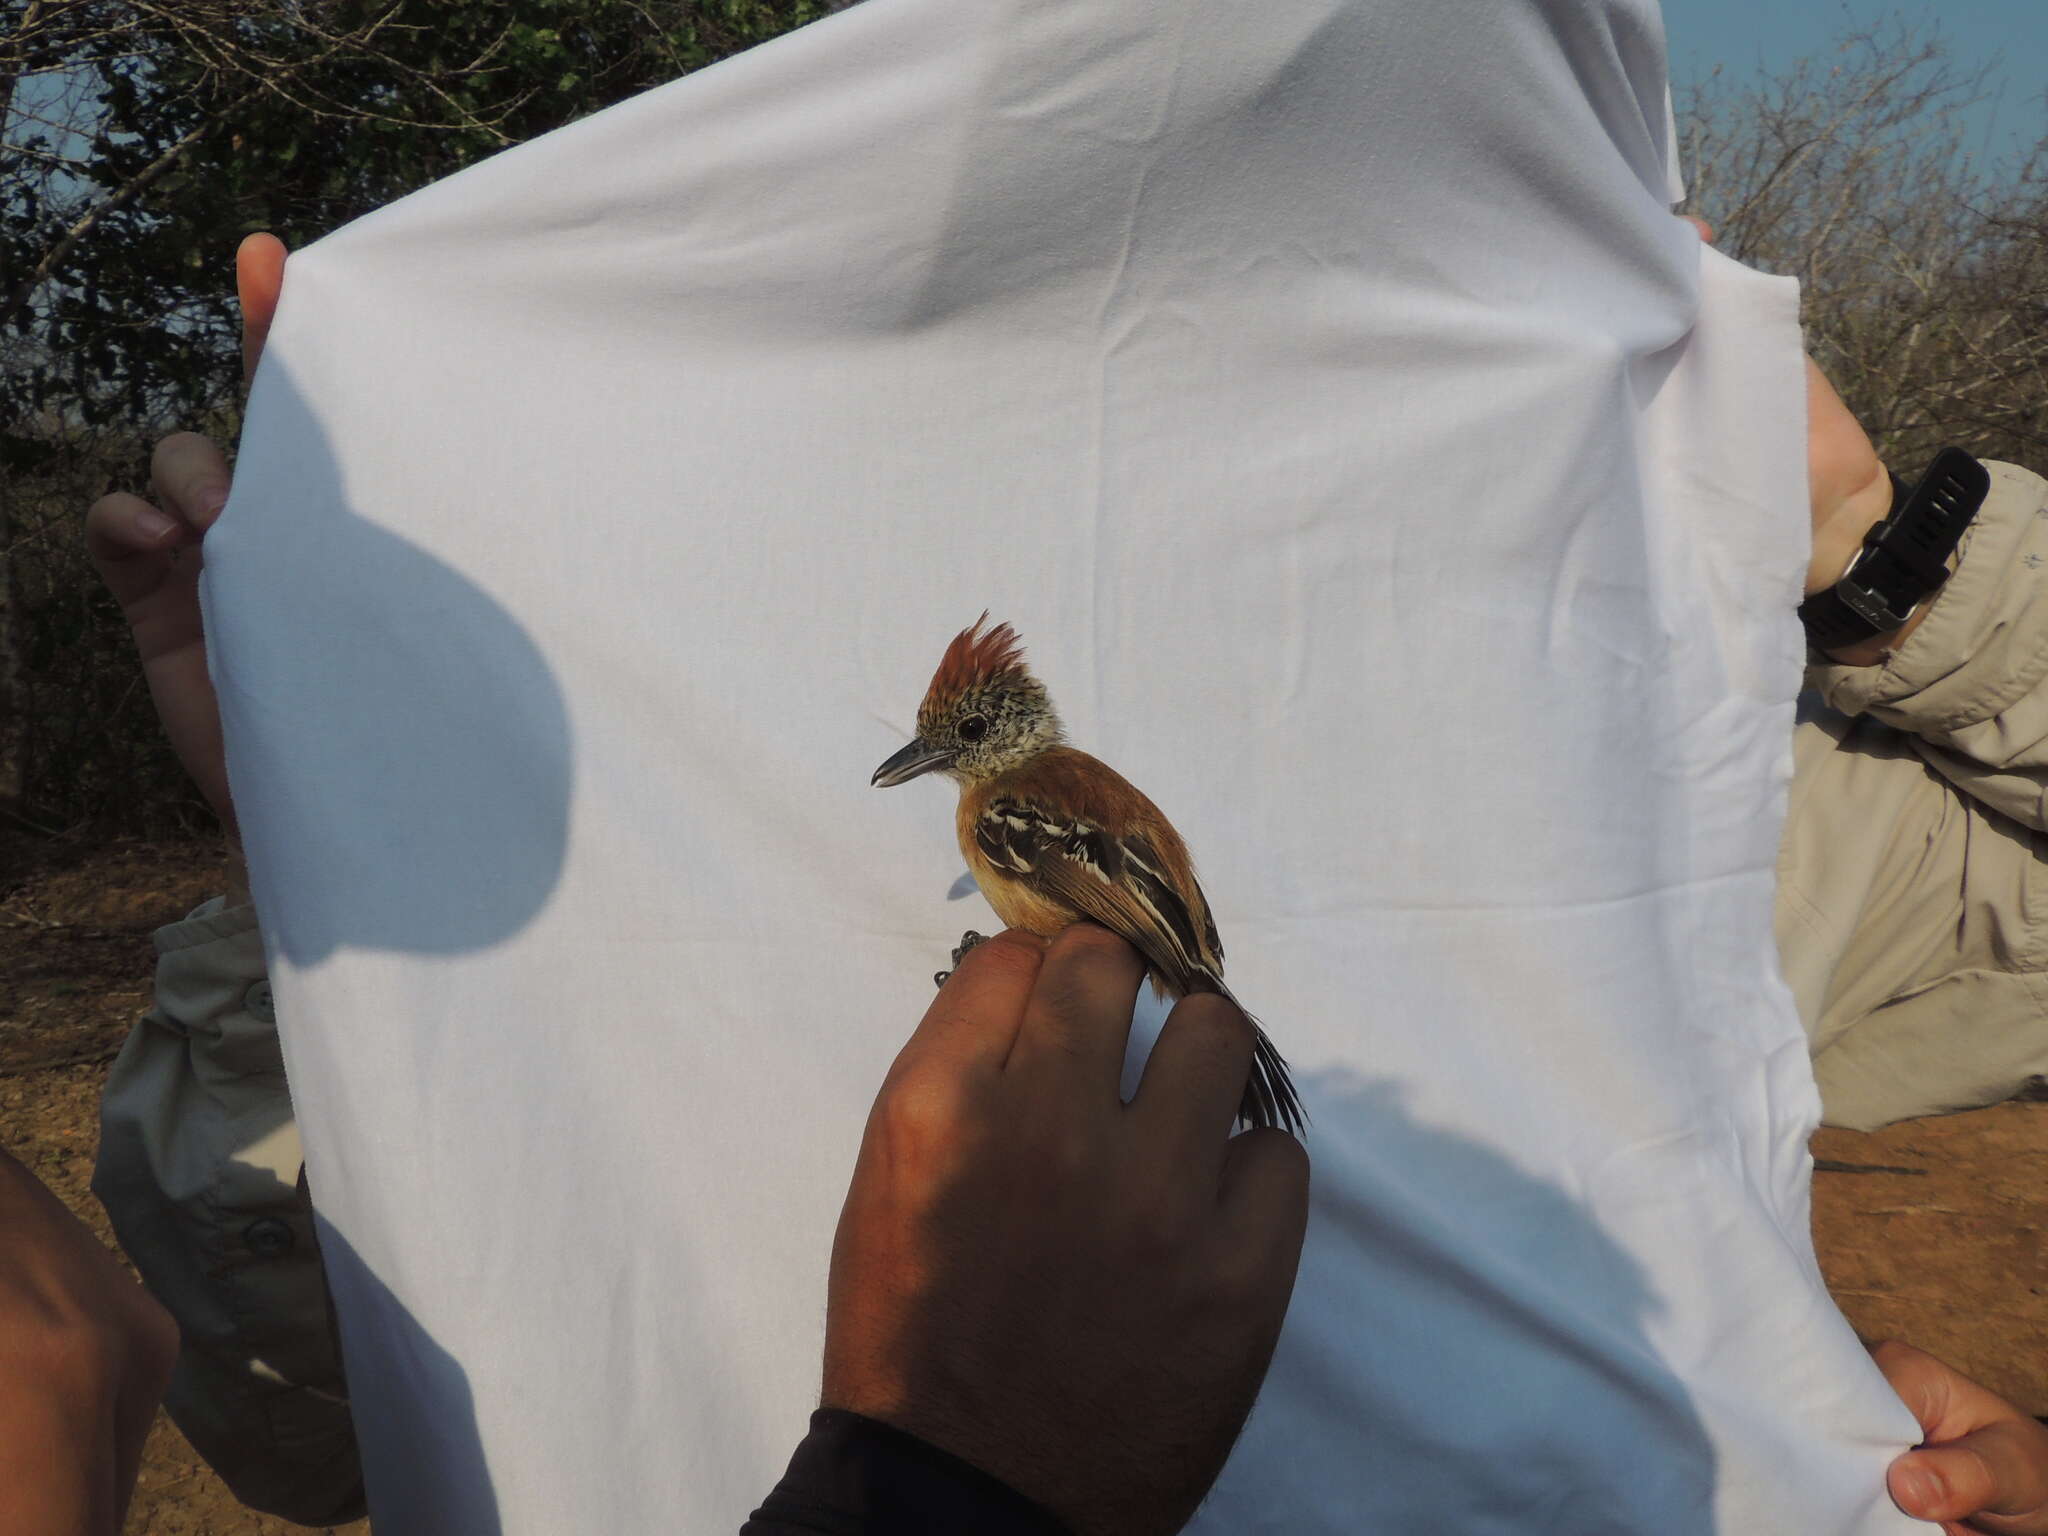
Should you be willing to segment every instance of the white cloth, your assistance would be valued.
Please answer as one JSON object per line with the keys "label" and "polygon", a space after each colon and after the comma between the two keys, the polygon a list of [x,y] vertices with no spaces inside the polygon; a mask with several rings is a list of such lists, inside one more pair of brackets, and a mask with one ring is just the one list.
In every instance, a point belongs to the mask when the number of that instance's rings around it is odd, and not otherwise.
{"label": "white cloth", "polygon": [[208,543],[208,615],[235,779],[341,1320],[378,1533],[729,1532],[774,1480],[815,1398],[828,1246],[868,1102],[978,901],[947,899],[961,871],[944,784],[872,791],[948,637],[985,607],[1018,626],[1076,741],[1122,768],[1175,818],[1200,858],[1240,992],[1293,1061],[1313,1122],[1316,1205],[1298,1292],[1263,1398],[1197,1532],[1905,1533],[1881,1475],[1915,1431],[1825,1294],[1807,1236],[1810,1070],[1771,944],[1772,875],[1802,650],[1792,613],[1806,550],[1796,291],[1709,253],[1666,211],[1670,141],[1660,22],[1650,1],[877,0],[430,187],[296,254],[253,400],[232,504]]}

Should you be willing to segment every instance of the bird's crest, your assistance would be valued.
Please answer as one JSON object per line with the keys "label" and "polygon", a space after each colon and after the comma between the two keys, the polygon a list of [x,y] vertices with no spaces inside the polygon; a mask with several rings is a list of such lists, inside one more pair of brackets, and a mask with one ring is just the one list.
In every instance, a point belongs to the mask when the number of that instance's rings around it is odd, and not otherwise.
{"label": "bird's crest", "polygon": [[956,699],[974,689],[1002,681],[1021,681],[1027,677],[1020,638],[1008,623],[1001,623],[983,632],[989,616],[985,609],[979,619],[952,639],[934,675],[926,696],[928,702]]}

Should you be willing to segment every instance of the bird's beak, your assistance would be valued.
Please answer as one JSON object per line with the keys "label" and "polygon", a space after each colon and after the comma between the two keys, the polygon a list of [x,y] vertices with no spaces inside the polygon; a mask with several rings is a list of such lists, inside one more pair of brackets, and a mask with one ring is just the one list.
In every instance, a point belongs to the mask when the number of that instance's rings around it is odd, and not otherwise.
{"label": "bird's beak", "polygon": [[935,746],[921,738],[915,738],[881,764],[870,781],[874,787],[889,787],[901,784],[928,772],[945,767],[952,762],[955,754],[951,749]]}

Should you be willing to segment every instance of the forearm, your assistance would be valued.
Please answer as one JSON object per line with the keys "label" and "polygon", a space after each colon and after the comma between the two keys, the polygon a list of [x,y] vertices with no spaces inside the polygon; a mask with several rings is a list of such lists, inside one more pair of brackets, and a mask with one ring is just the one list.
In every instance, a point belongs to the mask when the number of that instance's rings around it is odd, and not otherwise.
{"label": "forearm", "polygon": [[68,1410],[72,1396],[48,1390],[47,1362],[23,1362],[12,1349],[0,1348],[0,1487],[4,1492],[5,1530],[12,1536],[119,1536],[120,1509],[113,1452],[102,1426]]}
{"label": "forearm", "polygon": [[117,1536],[134,1485],[142,1448],[175,1358],[179,1338],[173,1322],[61,1200],[17,1161],[0,1151],[0,1528],[14,1536]]}
{"label": "forearm", "polygon": [[1910,736],[1927,764],[1971,798],[2037,831],[2048,827],[2048,687],[2048,587],[2039,574],[2048,561],[2048,481],[2011,465],[1991,464],[1992,490],[1965,538],[1954,573],[1918,616],[1910,632],[1875,666],[1822,662],[1809,667],[1808,681],[1833,709],[1849,717],[1867,715]]}
{"label": "forearm", "polygon": [[2048,609],[2039,570],[2048,564],[2048,482],[2009,465],[1993,465],[1991,491],[1966,536],[1953,573],[1896,647],[1874,665],[1815,660],[1794,741],[1795,766],[1778,871],[1777,929],[1783,966],[1808,1029],[1827,1123],[1869,1130],[1894,1120],[2000,1102],[2048,1070],[2048,694]]}
{"label": "forearm", "polygon": [[852,1412],[821,1409],[812,1416],[810,1433],[798,1447],[781,1482],[742,1528],[741,1536],[951,1536],[970,1531],[979,1536],[1071,1536],[1066,1526],[991,1476],[913,1436]]}

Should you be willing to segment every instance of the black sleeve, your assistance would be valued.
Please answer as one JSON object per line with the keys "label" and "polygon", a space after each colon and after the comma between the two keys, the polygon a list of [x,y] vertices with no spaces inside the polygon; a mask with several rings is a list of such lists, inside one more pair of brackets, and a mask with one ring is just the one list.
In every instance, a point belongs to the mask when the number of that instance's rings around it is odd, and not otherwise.
{"label": "black sleeve", "polygon": [[1063,1524],[989,1474],[905,1432],[849,1411],[822,1409],[812,1414],[810,1432],[791,1458],[786,1475],[741,1529],[741,1536],[961,1536],[1072,1536]]}

